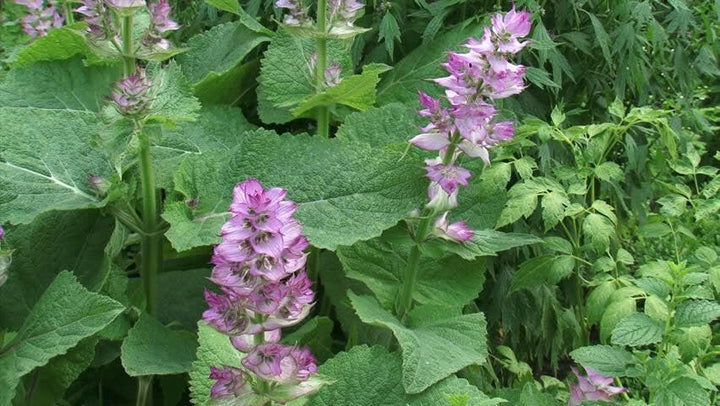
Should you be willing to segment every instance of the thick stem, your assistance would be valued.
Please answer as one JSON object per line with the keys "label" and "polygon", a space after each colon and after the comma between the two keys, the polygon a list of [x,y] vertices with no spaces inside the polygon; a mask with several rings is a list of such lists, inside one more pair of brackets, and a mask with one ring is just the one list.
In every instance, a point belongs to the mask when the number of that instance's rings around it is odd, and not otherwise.
{"label": "thick stem", "polygon": [[403,278],[403,283],[402,290],[397,303],[396,310],[397,315],[403,322],[412,308],[413,300],[413,296],[417,283],[419,267],[420,253],[419,246],[428,234],[431,219],[429,214],[426,209],[423,213],[425,216],[421,221],[416,231],[415,238],[415,244],[412,246]]}
{"label": "thick stem", "polygon": [[136,68],[134,54],[132,31],[133,21],[133,17],[131,15],[122,17],[121,30],[123,60],[123,73],[125,77],[129,76],[135,72]]}
{"label": "thick stem", "polygon": [[[316,81],[316,92],[319,93],[323,91],[324,87],[324,81],[325,71],[327,67],[327,52],[326,25],[327,0],[318,0],[317,13],[317,28],[320,34],[317,40],[317,46]],[[330,117],[328,108],[325,105],[317,108],[317,132],[318,136],[329,138],[329,133]]]}
{"label": "thick stem", "polygon": [[158,198],[153,171],[150,147],[149,135],[143,131],[139,134],[140,142],[140,165],[143,206],[142,215],[144,232],[141,243],[141,266],[140,271],[147,304],[146,308],[149,314],[156,315],[158,307],[157,288],[157,280],[162,264],[162,234],[158,232],[159,215]]}
{"label": "thick stem", "polygon": [[64,7],[64,12],[65,16],[66,24],[73,24],[74,22],[74,17],[71,3],[69,0],[65,0],[63,5]]}

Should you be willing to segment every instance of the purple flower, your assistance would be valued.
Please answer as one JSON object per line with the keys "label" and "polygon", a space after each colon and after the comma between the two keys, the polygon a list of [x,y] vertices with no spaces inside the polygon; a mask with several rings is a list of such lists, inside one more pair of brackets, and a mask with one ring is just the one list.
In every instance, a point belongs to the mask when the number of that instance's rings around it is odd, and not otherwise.
{"label": "purple flower", "polygon": [[95,37],[100,39],[104,39],[108,37],[109,33],[112,29],[112,22],[107,12],[104,1],[100,0],[83,0],[83,5],[74,10],[75,11],[85,16],[84,20],[88,25],[86,31]]}
{"label": "purple flower", "polygon": [[435,221],[435,233],[440,237],[449,240],[459,242],[468,242],[474,235],[473,231],[464,221],[460,221],[450,224],[447,218],[448,213],[446,212]]}
{"label": "purple flower", "polygon": [[0,241],[1,243],[4,239],[5,232],[4,228],[0,225]]}
{"label": "purple flower", "polygon": [[211,367],[210,378],[216,381],[210,391],[210,396],[213,398],[218,398],[228,396],[240,396],[245,393],[247,393],[251,390],[248,383],[248,375],[242,370],[238,368],[226,366],[227,367],[219,368]]}
{"label": "purple flower", "polygon": [[316,361],[308,349],[303,349],[272,343],[258,345],[251,350],[242,361],[242,365],[263,380],[283,384],[296,384],[307,380],[309,376],[317,371]]}
{"label": "purple flower", "polygon": [[[240,335],[231,337],[231,342],[234,347],[239,351],[246,353],[252,350],[255,345],[255,336],[251,334]],[[263,334],[263,338],[265,343],[276,343],[280,341],[281,335],[281,329],[276,329],[274,330],[266,330]]]}
{"label": "purple flower", "polygon": [[492,25],[494,34],[497,36],[497,41],[498,51],[511,53],[513,55],[523,49],[526,43],[520,43],[517,38],[527,36],[531,30],[530,13],[525,11],[517,12],[514,5],[511,10],[503,16],[502,14],[498,14],[491,18]]}
{"label": "purple flower", "polygon": [[50,29],[62,26],[64,19],[57,11],[53,5],[49,5],[47,8],[43,8],[43,0],[16,0],[17,4],[26,5],[30,14],[22,18],[23,30],[30,36],[34,38],[45,36]]}
{"label": "purple flower", "polygon": [[220,332],[231,335],[252,334],[258,333],[261,329],[257,326],[251,323],[250,317],[241,299],[230,296],[216,294],[206,289],[205,296],[209,309],[204,312],[202,316],[205,321]]}
{"label": "purple flower", "polygon": [[287,25],[296,26],[311,24],[311,22],[307,14],[307,10],[302,7],[300,0],[276,0],[274,4],[279,8],[284,8],[288,10],[288,14],[284,18],[283,22]]}
{"label": "purple flower", "polygon": [[111,93],[111,98],[116,109],[119,113],[129,116],[139,116],[145,113],[150,101],[146,91],[151,88],[151,83],[147,78],[143,69],[138,67],[136,73],[124,78],[115,84],[115,88]]}
{"label": "purple flower", "polygon": [[174,21],[170,19],[171,8],[167,0],[160,0],[156,2],[149,4],[148,8],[151,18],[151,23],[144,39],[145,45],[165,50],[169,49],[171,45],[169,41],[162,37],[165,33],[179,29],[180,26]]}
{"label": "purple flower", "polygon": [[451,165],[444,165],[435,159],[430,160],[426,160],[427,177],[432,181],[440,185],[444,191],[450,194],[454,193],[457,190],[458,184],[465,186],[469,185],[467,181],[471,175],[467,169],[450,164]]}
{"label": "purple flower", "polygon": [[568,405],[573,406],[580,405],[584,400],[601,401],[611,401],[610,397],[626,392],[626,388],[612,386],[613,381],[613,377],[606,377],[591,369],[586,367],[587,377],[582,376],[575,367],[571,367],[578,381],[578,385],[570,384],[570,398]]}
{"label": "purple flower", "polygon": [[331,87],[335,86],[339,84],[341,80],[340,76],[341,74],[341,67],[337,63],[333,63],[331,66],[324,71],[325,81],[324,83],[326,87]]}
{"label": "purple flower", "polygon": [[364,4],[355,0],[328,0],[327,6],[329,11],[328,15],[330,20],[340,19],[344,22],[350,24],[355,20],[357,12],[363,8]]}
{"label": "purple flower", "polygon": [[110,6],[117,10],[125,12],[133,12],[146,6],[145,0],[105,0]]}
{"label": "purple flower", "polygon": [[428,191],[429,202],[426,206],[433,209],[438,212],[446,211],[456,207],[458,204],[457,200],[458,190],[456,189],[453,193],[449,194],[443,189],[441,185],[435,182],[431,182]]}

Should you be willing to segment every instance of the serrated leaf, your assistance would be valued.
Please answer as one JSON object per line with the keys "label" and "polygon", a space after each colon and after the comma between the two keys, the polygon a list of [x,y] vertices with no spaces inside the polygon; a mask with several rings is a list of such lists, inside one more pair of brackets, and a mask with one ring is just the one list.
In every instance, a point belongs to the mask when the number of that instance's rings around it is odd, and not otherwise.
{"label": "serrated leaf", "polygon": [[180,55],[176,59],[180,65],[185,76],[193,84],[196,96],[203,102],[216,102],[224,101],[231,103],[241,96],[243,86],[247,85],[246,75],[252,71],[246,63],[246,56],[262,43],[271,40],[268,36],[249,29],[240,22],[231,22],[216,26],[205,32],[192,37],[186,45],[191,50]]}
{"label": "serrated leaf", "polygon": [[303,116],[311,110],[317,107],[328,106],[332,106],[338,104],[347,106],[364,112],[375,104],[376,94],[376,86],[379,81],[379,75],[392,68],[383,64],[373,63],[364,66],[361,74],[349,76],[342,79],[339,84],[324,89],[322,92],[307,96],[299,102],[298,107],[292,110],[292,114],[296,117]]}
{"label": "serrated leaf", "polygon": [[399,26],[395,18],[392,13],[388,11],[383,17],[379,25],[378,42],[384,42],[386,49],[391,60],[393,59],[395,41],[401,39]]}
{"label": "serrated leaf", "polygon": [[45,365],[54,357],[65,353],[83,339],[93,335],[113,321],[124,309],[123,305],[107,297],[89,292],[79,284],[70,272],[61,272],[39,300],[15,337],[0,353],[0,404],[9,404],[14,396],[16,387],[21,377],[38,367]]}
{"label": "serrated leaf", "polygon": [[190,379],[189,382],[190,396],[193,404],[198,405],[206,405],[210,399],[210,390],[216,381],[209,379],[210,367],[215,367],[230,366],[240,368],[241,364],[242,354],[233,347],[227,335],[221,333],[210,327],[201,320],[198,324],[198,344],[196,359],[192,364],[192,369],[189,374]]}
{"label": "serrated leaf", "polygon": [[174,123],[186,121],[193,121],[196,119],[201,106],[199,102],[193,95],[192,85],[184,76],[177,62],[173,61],[161,68],[159,64],[154,64],[148,68],[147,73],[153,86],[149,91],[151,99],[150,105],[148,109],[151,114],[149,118],[165,122]]}
{"label": "serrated leaf", "polygon": [[615,234],[615,230],[611,222],[605,216],[595,213],[591,213],[587,215],[583,221],[582,227],[584,236],[595,246],[598,251],[602,251],[608,247],[611,239]]}
{"label": "serrated leaf", "polygon": [[563,193],[552,191],[542,196],[541,202],[542,212],[542,216],[545,226],[545,230],[548,230],[556,226],[565,216],[566,208],[570,205],[570,201],[567,196]]}
{"label": "serrated leaf", "polygon": [[24,67],[39,62],[69,59],[78,54],[87,57],[89,64],[120,62],[110,60],[104,61],[99,57],[95,55],[91,48],[87,44],[83,35],[80,30],[86,26],[84,23],[77,23],[71,26],[66,26],[51,30],[44,36],[39,37],[34,41],[21,49],[12,59],[12,63],[13,67]]}
{"label": "serrated leaf", "polygon": [[[315,82],[315,72],[310,72],[309,67],[310,55],[315,52],[316,42],[311,38],[302,39],[294,36],[285,29],[280,29],[273,38],[262,60],[257,92],[258,96],[258,112],[262,121],[266,123],[284,123],[294,119],[290,111],[300,103],[303,99],[316,93]],[[338,63],[344,73],[354,71],[349,55],[350,42],[346,40],[327,40],[328,63]]]}
{"label": "serrated leaf", "polygon": [[552,256],[546,255],[532,258],[522,263],[515,274],[511,283],[509,292],[514,292],[523,289],[530,289],[540,286],[545,283],[555,284],[571,274],[574,269],[574,258],[570,255],[564,255]]}
{"label": "serrated leaf", "polygon": [[612,332],[621,320],[630,315],[636,312],[636,303],[634,298],[630,297],[626,297],[618,300],[614,300],[613,296],[618,294],[622,290],[614,291],[609,301],[609,304],[603,313],[600,323],[600,334],[602,342],[606,342],[610,339]]}
{"label": "serrated leaf", "polygon": [[522,217],[528,218],[536,209],[538,200],[538,194],[527,193],[529,194],[523,194],[509,198],[496,224],[496,228],[499,228],[517,221]]}
{"label": "serrated leaf", "polygon": [[632,347],[643,346],[660,342],[662,338],[665,328],[664,323],[654,320],[645,314],[639,313],[635,313],[623,319],[614,329],[612,333],[611,340],[613,344],[632,346]]}
{"label": "serrated leaf", "polygon": [[654,396],[654,404],[660,406],[706,406],[711,403],[709,394],[694,380],[688,377],[680,377],[667,384],[661,386]]}
{"label": "serrated leaf", "polygon": [[238,0],[205,0],[205,2],[221,10],[229,12],[239,16],[239,21],[252,30],[256,32],[271,36],[274,34],[271,30],[267,29],[241,7]]}
{"label": "serrated leaf", "polygon": [[595,34],[595,39],[599,45],[608,67],[612,67],[613,66],[609,44],[610,44],[610,39],[602,24],[596,16],[590,12],[586,12],[590,18]]}
{"label": "serrated leaf", "polygon": [[12,233],[6,233],[5,242],[14,249],[13,258],[7,282],[0,287],[0,317],[2,327],[18,331],[33,307],[60,272],[66,269],[74,269],[77,277],[85,286],[95,290],[100,288],[104,272],[100,272],[106,259],[103,252],[112,231],[113,219],[104,217],[96,210],[85,210],[68,212],[50,212],[39,215],[32,223],[14,228]]}
{"label": "serrated leaf", "polygon": [[606,182],[619,181],[623,180],[625,176],[623,171],[617,163],[609,161],[606,161],[594,168],[594,172],[597,177],[601,180]]}
{"label": "serrated leaf", "polygon": [[[406,392],[411,394],[421,392],[436,382],[469,365],[483,363],[487,356],[487,348],[485,340],[486,324],[483,314],[479,313],[462,315],[449,309],[438,306],[426,306],[415,309],[410,315],[411,321],[410,327],[403,326],[393,315],[383,309],[374,298],[367,296],[358,296],[349,291],[350,300],[358,315],[366,323],[381,326],[391,329],[398,340],[403,352],[403,386]],[[443,348],[443,352],[438,352],[437,348]]]}
{"label": "serrated leaf", "polygon": [[382,146],[390,144],[406,142],[419,133],[418,129],[422,121],[415,111],[403,104],[394,103],[377,108],[371,108],[366,111],[353,113],[347,116],[342,124],[338,129],[336,135],[338,139],[361,142],[376,146]]}
{"label": "serrated leaf", "polygon": [[678,305],[675,312],[675,323],[677,327],[688,327],[705,325],[720,317],[720,305],[719,303],[706,300],[686,300]]}
{"label": "serrated leaf", "polygon": [[[402,282],[411,248],[413,244],[409,237],[402,239],[394,239],[387,236],[394,231],[390,230],[382,236],[368,241],[356,243],[349,247],[339,247],[338,256],[343,264],[345,272],[348,277],[364,283],[375,295],[384,308],[390,309],[400,293]],[[421,255],[418,284],[413,297],[419,304],[433,304],[451,306],[462,306],[476,298],[484,282],[485,265],[483,260],[467,261],[452,255],[437,260]]]}
{"label": "serrated leaf", "polygon": [[616,290],[615,284],[609,281],[603,283],[595,288],[587,297],[586,313],[589,325],[597,323],[601,320],[602,316],[606,309],[610,297]]}
{"label": "serrated leaf", "polygon": [[398,160],[403,153],[404,147],[376,149],[367,145],[307,136],[280,136],[268,131],[246,135],[242,146],[230,151],[187,157],[180,166],[175,177],[175,189],[187,198],[198,199],[198,208],[191,212],[183,202],[169,203],[163,217],[172,225],[166,234],[177,250],[181,251],[197,246],[214,244],[220,241],[218,234],[227,212],[235,184],[249,177],[256,177],[267,187],[276,186],[288,189],[288,198],[300,204],[296,215],[313,246],[330,249],[375,237],[394,225],[410,211],[426,200],[426,185],[417,154]]}
{"label": "serrated leaf", "polygon": [[156,319],[144,312],[128,334],[123,343],[121,349],[122,353],[121,358],[124,369],[131,376],[163,375],[178,374],[190,371],[195,356],[196,344],[194,338],[190,335],[170,330]]}
{"label": "serrated leaf", "polygon": [[627,366],[633,362],[633,354],[621,348],[605,345],[595,345],[591,346],[582,347],[572,351],[570,355],[576,362],[586,367],[589,367],[606,376],[624,376]]}

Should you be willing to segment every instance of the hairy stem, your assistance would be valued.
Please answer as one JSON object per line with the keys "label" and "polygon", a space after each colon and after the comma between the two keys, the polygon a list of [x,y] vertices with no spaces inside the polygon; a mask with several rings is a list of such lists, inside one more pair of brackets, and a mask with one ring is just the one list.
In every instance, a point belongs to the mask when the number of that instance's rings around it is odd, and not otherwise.
{"label": "hairy stem", "polygon": [[134,54],[133,41],[132,33],[133,17],[130,15],[122,17],[121,29],[123,62],[123,75],[126,77],[134,73],[136,69]]}
{"label": "hairy stem", "polygon": [[146,309],[150,315],[156,315],[158,307],[157,288],[157,280],[162,264],[162,234],[158,232],[159,216],[158,198],[152,166],[149,135],[143,131],[139,134],[140,138],[140,155],[139,159],[140,165],[142,193],[142,213],[143,227],[145,232],[142,237],[141,246],[141,265],[140,269],[146,300]]}
{"label": "hairy stem", "polygon": [[[318,0],[317,13],[317,29],[321,34],[317,39],[317,59],[315,77],[316,75],[316,92],[319,93],[323,91],[325,70],[327,67],[327,40],[325,36],[326,30],[326,22],[327,0]],[[317,135],[322,137],[329,138],[329,133],[330,117],[328,108],[325,105],[317,108]]]}
{"label": "hairy stem", "polygon": [[136,406],[145,406],[152,405],[152,383],[153,377],[151,376],[143,376],[138,378],[138,390],[136,402]]}

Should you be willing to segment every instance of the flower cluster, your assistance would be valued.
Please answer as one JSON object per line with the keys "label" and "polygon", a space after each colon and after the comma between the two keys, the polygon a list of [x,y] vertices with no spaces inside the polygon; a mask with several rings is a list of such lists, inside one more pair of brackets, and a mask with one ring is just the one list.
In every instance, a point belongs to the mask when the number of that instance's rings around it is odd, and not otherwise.
{"label": "flower cluster", "polygon": [[28,8],[29,14],[22,19],[23,30],[30,36],[34,38],[45,36],[50,29],[62,26],[64,19],[58,12],[52,3],[45,7],[43,0],[15,0],[16,4],[24,5]]}
{"label": "flower cluster", "polygon": [[[524,11],[517,12],[514,7],[509,13],[492,16],[492,27],[486,27],[481,41],[472,38],[463,46],[469,50],[465,53],[450,52],[443,66],[450,75],[433,81],[445,88],[445,98],[450,106],[444,108],[440,100],[419,91],[420,102],[423,107],[417,114],[430,120],[429,124],[421,129],[422,133],[409,141],[418,148],[440,152],[439,158],[426,161],[427,177],[432,181],[428,192],[430,201],[428,207],[438,212],[444,212],[456,206],[459,185],[467,186],[470,172],[456,164],[458,157],[463,153],[472,158],[481,158],[485,163],[490,164],[489,150],[499,143],[514,137],[513,123],[509,121],[497,121],[494,101],[520,93],[524,88],[524,66],[509,63],[509,57],[522,50],[526,43],[518,40],[529,34],[531,26],[529,13]],[[436,225],[436,231],[440,236],[460,241],[467,241],[472,235],[463,223],[448,224],[444,214]]]}
{"label": "flower cluster", "polygon": [[150,100],[147,90],[151,88],[151,83],[146,77],[145,71],[141,68],[137,68],[137,71],[133,74],[124,78],[115,84],[115,88],[110,95],[114,106],[119,113],[128,116],[140,116],[147,111]]}
{"label": "flower cluster", "polygon": [[[340,23],[340,25],[351,25],[357,17],[357,12],[365,6],[356,0],[328,0],[326,17],[330,25]],[[283,23],[290,26],[301,26],[312,25],[313,21],[308,15],[308,10],[303,7],[300,0],[275,0],[275,7],[287,9],[287,13],[284,18]]]}
{"label": "flower cluster", "polygon": [[572,366],[572,370],[578,381],[578,385],[570,384],[570,398],[568,405],[572,406],[581,405],[584,400],[595,401],[611,401],[610,397],[626,392],[626,388],[611,386],[613,379],[612,377],[606,377],[591,369],[586,367],[587,377],[580,375],[577,369]]}
{"label": "flower cluster", "polygon": [[146,4],[145,0],[82,0],[82,6],[74,10],[85,16],[84,20],[88,25],[86,30],[94,40],[115,40],[120,37],[120,27],[114,23],[112,12],[120,16],[132,15],[137,11],[146,7],[150,16],[150,24],[143,36],[143,45],[151,49],[167,50],[171,48],[170,42],[163,37],[166,33],[179,29],[179,25],[170,18],[171,8],[167,0],[159,0],[153,3]]}
{"label": "flower cluster", "polygon": [[[329,67],[324,70],[324,76],[323,87],[332,87],[338,85],[342,79],[341,77],[342,69],[340,65],[335,62],[333,62]],[[312,53],[310,57],[307,65],[309,74],[311,78],[314,78],[316,74],[317,60],[317,53]]]}
{"label": "flower cluster", "polygon": [[[237,350],[246,353],[241,363],[245,370],[232,367],[213,368],[210,376],[217,382],[212,389],[212,397],[237,396],[249,393],[271,396],[273,389],[291,386],[307,381],[317,369],[313,355],[306,349],[278,344],[281,336],[280,329],[300,322],[308,313],[314,299],[311,283],[304,271],[306,256],[303,252],[309,244],[294,216],[296,203],[284,200],[287,192],[280,188],[265,189],[257,179],[249,179],[235,186],[230,211],[233,215],[222,227],[221,234],[223,241],[215,247],[211,280],[222,288],[222,295],[207,291],[205,295],[209,308],[202,317],[212,327],[229,336],[232,344]],[[293,391],[298,397],[309,392]],[[309,384],[305,390],[313,390]]]}
{"label": "flower cluster", "polygon": [[0,224],[0,286],[4,285],[8,278],[8,273],[10,266],[12,262],[12,250],[2,250],[1,246],[4,240],[5,232],[4,228]]}

